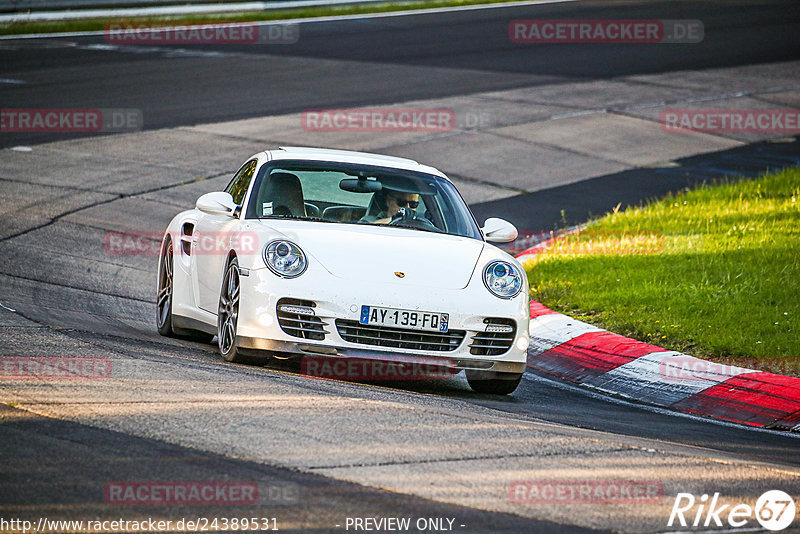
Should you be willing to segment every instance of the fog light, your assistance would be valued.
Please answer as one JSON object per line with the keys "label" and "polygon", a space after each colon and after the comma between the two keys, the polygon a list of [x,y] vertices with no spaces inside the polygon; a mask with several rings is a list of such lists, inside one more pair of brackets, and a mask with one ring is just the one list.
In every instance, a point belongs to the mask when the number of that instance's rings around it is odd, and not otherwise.
{"label": "fog light", "polygon": [[516,347],[520,350],[525,351],[529,346],[529,338],[525,337],[521,337],[517,339],[516,343]]}
{"label": "fog light", "polygon": [[274,319],[272,315],[268,313],[263,313],[259,315],[258,320],[259,324],[264,327],[269,327],[273,325],[274,321]]}

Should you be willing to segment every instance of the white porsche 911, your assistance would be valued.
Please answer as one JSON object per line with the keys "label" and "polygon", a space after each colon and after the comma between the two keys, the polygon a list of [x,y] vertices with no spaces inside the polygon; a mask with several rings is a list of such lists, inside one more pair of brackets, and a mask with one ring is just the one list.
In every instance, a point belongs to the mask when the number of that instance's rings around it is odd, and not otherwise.
{"label": "white porsche 911", "polygon": [[470,386],[477,392],[507,394],[515,390],[524,371],[529,340],[529,297],[527,277],[519,262],[490,243],[514,241],[518,231],[508,222],[490,217],[481,229],[453,184],[441,171],[407,159],[348,151],[287,147],[255,154],[235,174],[225,190],[200,196],[194,209],[180,213],[170,222],[162,241],[158,274],[157,323],[159,334],[211,341],[216,336],[222,357],[229,362],[263,363],[269,356],[356,359],[408,363],[432,361],[455,372],[464,370]]}

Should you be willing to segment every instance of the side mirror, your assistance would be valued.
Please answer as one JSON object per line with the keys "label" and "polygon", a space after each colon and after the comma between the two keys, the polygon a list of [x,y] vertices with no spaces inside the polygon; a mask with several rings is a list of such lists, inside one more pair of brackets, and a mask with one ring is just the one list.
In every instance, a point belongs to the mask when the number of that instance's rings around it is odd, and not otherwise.
{"label": "side mirror", "polygon": [[507,221],[499,218],[490,218],[485,221],[484,226],[481,230],[487,242],[506,243],[516,240],[518,232],[514,225]]}
{"label": "side mirror", "polygon": [[203,195],[196,200],[196,208],[204,213],[216,215],[225,215],[232,216],[238,206],[233,200],[232,196],[228,193],[224,192],[212,192]]}

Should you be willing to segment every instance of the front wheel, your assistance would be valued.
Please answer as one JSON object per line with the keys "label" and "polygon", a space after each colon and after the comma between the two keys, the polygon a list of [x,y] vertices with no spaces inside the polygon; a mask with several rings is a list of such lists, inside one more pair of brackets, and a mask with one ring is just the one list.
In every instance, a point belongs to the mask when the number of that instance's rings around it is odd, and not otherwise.
{"label": "front wheel", "polygon": [[522,373],[509,373],[489,371],[466,371],[466,378],[471,388],[478,393],[504,395],[510,394],[514,392],[518,386],[522,377]]}
{"label": "front wheel", "polygon": [[219,350],[224,360],[234,363],[259,364],[263,363],[265,358],[248,353],[237,347],[236,336],[239,314],[240,284],[238,260],[234,257],[230,262],[226,270],[222,285],[218,309],[218,331],[217,335]]}

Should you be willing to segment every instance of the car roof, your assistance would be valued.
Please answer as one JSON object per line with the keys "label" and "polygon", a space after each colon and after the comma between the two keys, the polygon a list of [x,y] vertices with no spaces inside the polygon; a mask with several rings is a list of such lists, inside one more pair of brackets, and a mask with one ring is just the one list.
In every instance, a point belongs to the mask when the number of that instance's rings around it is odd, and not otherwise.
{"label": "car roof", "polygon": [[421,164],[411,159],[385,155],[354,151],[305,147],[279,147],[279,149],[266,151],[270,160],[291,159],[297,159],[319,161],[326,161],[372,165],[423,172],[441,177],[449,180],[445,174],[433,167]]}

